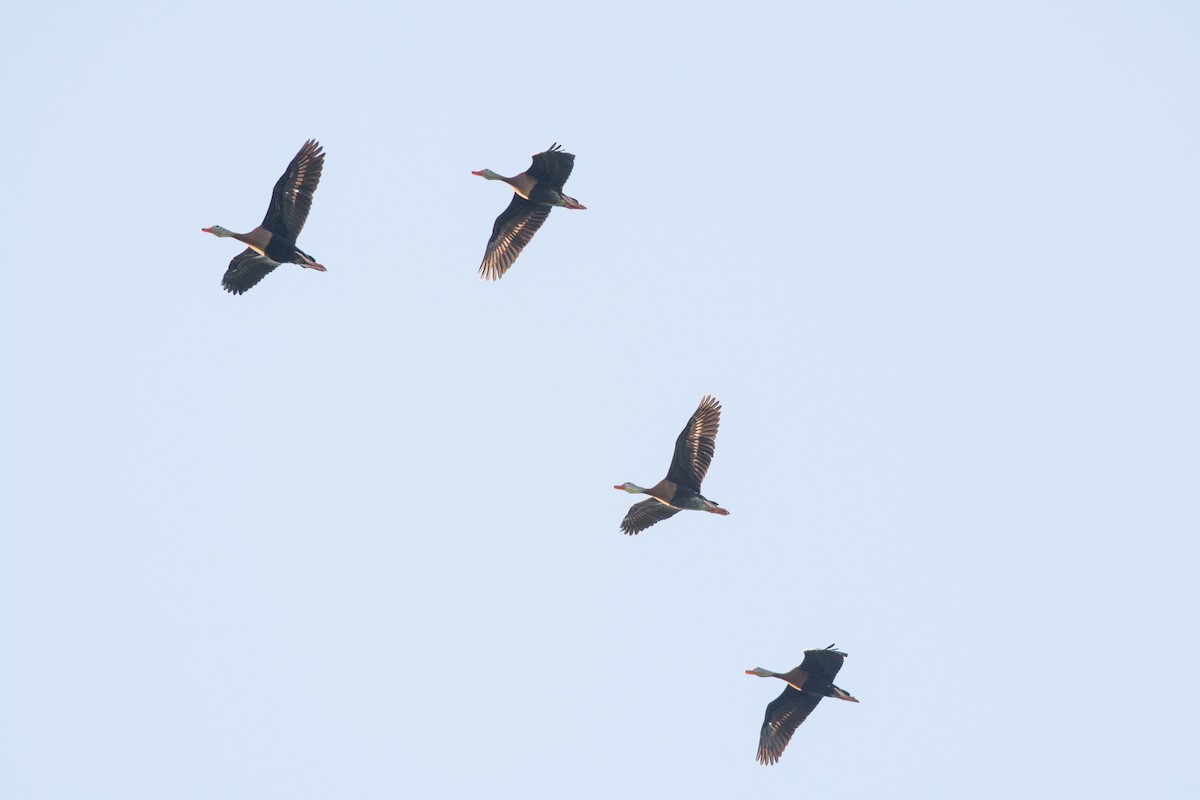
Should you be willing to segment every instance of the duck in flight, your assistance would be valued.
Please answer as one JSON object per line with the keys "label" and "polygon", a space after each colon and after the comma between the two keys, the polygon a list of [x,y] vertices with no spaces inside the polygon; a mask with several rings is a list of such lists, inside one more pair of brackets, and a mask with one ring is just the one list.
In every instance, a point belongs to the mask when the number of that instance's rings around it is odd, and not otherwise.
{"label": "duck in flight", "polygon": [[296,240],[305,223],[323,168],[324,154],[318,142],[310,140],[304,144],[275,185],[268,210],[261,225],[248,233],[240,234],[215,225],[201,230],[223,238],[233,238],[247,245],[247,249],[232,259],[221,282],[227,291],[239,295],[253,287],[281,263],[293,263],[325,273],[327,268],[296,246]]}
{"label": "duck in flight", "polygon": [[487,169],[472,171],[472,174],[486,179],[503,181],[511,186],[515,193],[508,207],[496,219],[479,271],[481,277],[490,280],[497,280],[503,276],[545,221],[554,206],[583,210],[587,208],[561,191],[572,170],[575,156],[566,152],[556,143],[546,150],[533,156],[531,168],[515,177],[505,177]]}
{"label": "duck in flight", "polygon": [[857,699],[832,683],[847,656],[831,645],[825,649],[807,649],[802,664],[787,673],[782,674],[759,668],[746,670],[746,674],[783,679],[788,684],[783,693],[768,705],[761,731],[756,760],[764,765],[774,764],[778,761],[796,729],[810,714],[825,696],[857,703]]}
{"label": "duck in flight", "polygon": [[633,536],[657,522],[668,518],[685,509],[706,511],[720,515],[729,515],[728,511],[700,494],[700,488],[714,453],[715,439],[719,426],[721,407],[717,399],[706,395],[677,439],[671,464],[665,479],[647,489],[628,482],[613,487],[634,494],[648,494],[652,498],[632,505],[621,524],[622,531]]}

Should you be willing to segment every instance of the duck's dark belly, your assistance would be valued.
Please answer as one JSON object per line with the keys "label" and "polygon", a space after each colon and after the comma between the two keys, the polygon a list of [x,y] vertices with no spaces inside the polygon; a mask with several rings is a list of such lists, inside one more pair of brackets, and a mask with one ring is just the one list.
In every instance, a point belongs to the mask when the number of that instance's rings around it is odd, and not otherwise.
{"label": "duck's dark belly", "polygon": [[526,199],[534,203],[552,207],[559,204],[559,200],[561,196],[560,192],[544,184],[538,183],[534,187],[529,193]]}
{"label": "duck's dark belly", "polygon": [[272,237],[265,250],[264,255],[274,261],[281,263],[297,262],[299,252],[294,243],[282,239],[278,237]]}
{"label": "duck's dark belly", "polygon": [[689,489],[682,487],[678,487],[674,495],[667,504],[678,509],[688,509],[695,510],[704,508],[705,504],[701,495]]}

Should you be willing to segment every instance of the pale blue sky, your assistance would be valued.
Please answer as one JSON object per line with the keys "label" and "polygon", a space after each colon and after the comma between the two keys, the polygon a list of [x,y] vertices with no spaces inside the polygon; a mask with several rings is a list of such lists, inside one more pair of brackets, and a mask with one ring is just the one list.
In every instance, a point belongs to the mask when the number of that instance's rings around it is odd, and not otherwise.
{"label": "pale blue sky", "polygon": [[[1188,3],[591,4],[265,4],[9,4],[0,14],[5,169],[0,580],[0,798],[927,798],[1196,797],[1200,433],[1197,308],[1200,201],[1200,11]],[[219,288],[236,244],[200,233],[201,226],[254,227],[285,164],[310,136],[325,145],[328,162],[300,245],[330,268],[326,275],[285,266],[240,299]],[[485,166],[512,175],[555,140],[578,157],[567,191],[589,210],[555,213],[501,283],[481,283],[475,272],[508,189],[468,174]],[[678,431],[706,392],[726,408],[705,492],[732,515],[682,514],[632,539],[617,530],[632,498],[609,487],[662,478]],[[823,703],[773,768],[753,762],[763,710],[782,686],[742,674],[755,665],[783,671],[832,641],[850,654],[839,680],[862,704]]]}

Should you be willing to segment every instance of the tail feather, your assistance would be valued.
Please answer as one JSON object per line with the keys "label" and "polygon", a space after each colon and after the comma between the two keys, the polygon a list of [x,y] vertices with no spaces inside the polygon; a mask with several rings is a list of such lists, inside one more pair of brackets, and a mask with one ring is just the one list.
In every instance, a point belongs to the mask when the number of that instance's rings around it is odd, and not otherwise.
{"label": "tail feather", "polygon": [[586,206],[582,205],[578,200],[561,193],[561,205],[569,209],[586,210]]}
{"label": "tail feather", "polygon": [[297,248],[296,251],[300,258],[297,262],[300,266],[323,272],[327,271],[325,266],[317,262],[312,256]]}
{"label": "tail feather", "polygon": [[833,692],[831,696],[837,699],[858,703],[858,700],[847,692],[841,689],[835,685],[831,687]]}

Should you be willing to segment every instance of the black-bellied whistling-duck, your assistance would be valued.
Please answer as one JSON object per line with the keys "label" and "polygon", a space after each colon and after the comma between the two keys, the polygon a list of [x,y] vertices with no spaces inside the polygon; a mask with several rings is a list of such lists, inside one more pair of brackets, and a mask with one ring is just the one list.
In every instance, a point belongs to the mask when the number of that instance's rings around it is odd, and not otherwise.
{"label": "black-bellied whistling-duck", "polygon": [[275,185],[268,210],[261,225],[248,233],[238,234],[218,226],[201,229],[216,236],[234,238],[249,246],[230,262],[222,281],[224,288],[234,294],[241,294],[250,289],[281,263],[296,263],[303,267],[325,272],[326,268],[296,246],[296,240],[306,220],[322,172],[324,154],[318,142],[310,140],[304,144]]}
{"label": "black-bellied whistling-duck", "polygon": [[700,488],[714,453],[715,439],[719,425],[721,407],[717,399],[706,395],[677,439],[671,464],[666,478],[651,488],[643,488],[628,482],[613,487],[634,494],[649,494],[652,499],[637,503],[631,507],[621,524],[621,530],[627,534],[636,534],[656,523],[672,516],[682,509],[702,510],[721,515],[729,515],[728,511],[700,495]]}
{"label": "black-bellied whistling-duck", "polygon": [[491,180],[500,180],[512,186],[515,194],[506,210],[496,218],[480,269],[480,277],[496,281],[504,275],[544,222],[554,205],[572,209],[586,209],[578,201],[562,193],[563,186],[571,173],[575,156],[562,150],[559,145],[553,144],[549,149],[533,156],[531,167],[525,172],[511,178],[502,176],[486,168],[470,173]]}
{"label": "black-bellied whistling-duck", "polygon": [[787,673],[781,674],[760,668],[746,670],[746,674],[783,679],[788,685],[784,692],[767,706],[764,722],[762,726],[756,760],[765,765],[776,763],[799,725],[803,722],[825,696],[857,703],[857,699],[832,683],[847,656],[831,645],[824,649],[808,649],[800,666]]}

